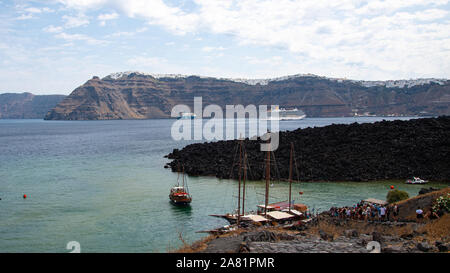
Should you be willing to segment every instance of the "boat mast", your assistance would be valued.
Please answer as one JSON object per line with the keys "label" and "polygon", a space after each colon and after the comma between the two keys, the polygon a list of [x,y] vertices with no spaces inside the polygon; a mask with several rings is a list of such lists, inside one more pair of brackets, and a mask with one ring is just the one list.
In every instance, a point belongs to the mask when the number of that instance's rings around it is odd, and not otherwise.
{"label": "boat mast", "polygon": [[269,192],[270,174],[270,142],[269,144],[269,148],[267,152],[266,169],[266,185],[265,198],[265,202],[264,215],[267,215],[267,209],[269,197]]}
{"label": "boat mast", "polygon": [[242,163],[242,138],[239,143],[240,143],[239,146],[240,151],[239,158],[239,170],[238,174],[239,178],[238,189],[238,208],[237,223],[239,226],[240,218],[240,201],[241,185],[241,181]]}
{"label": "boat mast", "polygon": [[290,160],[289,180],[289,213],[291,210],[291,196],[292,182],[292,178],[293,160],[293,143],[291,142]]}
{"label": "boat mast", "polygon": [[183,172],[182,173],[182,186],[184,190],[185,180],[184,182],[185,177],[183,176],[185,176],[184,169],[184,165],[182,168]]}
{"label": "boat mast", "polygon": [[244,160],[244,169],[243,186],[243,192],[242,209],[242,215],[245,215],[245,191],[246,187],[245,187],[247,175],[247,172],[246,153],[244,150],[243,162]]}
{"label": "boat mast", "polygon": [[177,185],[179,188],[179,180],[180,172],[181,172],[179,163],[178,162],[177,169]]}

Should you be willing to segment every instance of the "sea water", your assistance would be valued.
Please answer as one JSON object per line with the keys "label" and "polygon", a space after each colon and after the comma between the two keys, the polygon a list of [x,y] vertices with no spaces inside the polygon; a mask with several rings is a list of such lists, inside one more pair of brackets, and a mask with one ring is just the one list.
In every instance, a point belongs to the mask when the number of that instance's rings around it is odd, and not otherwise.
{"label": "sea water", "polygon": [[[68,242],[75,241],[80,244],[81,252],[167,252],[182,246],[182,241],[190,243],[206,235],[196,231],[216,228],[228,224],[224,220],[207,215],[228,213],[237,208],[237,181],[207,177],[187,177],[188,185],[193,198],[191,206],[186,208],[173,206],[168,197],[170,187],[177,183],[178,174],[162,167],[170,160],[163,158],[175,148],[181,148],[195,141],[174,141],[171,136],[171,128],[174,120],[153,120],[73,121],[13,120],[0,120],[0,252],[70,252],[66,248]],[[293,185],[293,200],[306,204],[315,211],[322,211],[332,206],[350,205],[368,197],[384,199],[391,184],[414,197],[422,187],[417,185],[405,185],[404,181],[390,182],[379,181],[367,183],[344,182],[298,183]],[[355,118],[306,118],[302,120],[280,122],[280,131],[342,123],[367,122],[396,118],[359,117]],[[246,208],[251,211],[264,202],[264,181],[248,181],[246,192]],[[271,201],[288,200],[288,183],[275,181],[270,187]],[[431,183],[432,187],[443,187],[448,185]]]}

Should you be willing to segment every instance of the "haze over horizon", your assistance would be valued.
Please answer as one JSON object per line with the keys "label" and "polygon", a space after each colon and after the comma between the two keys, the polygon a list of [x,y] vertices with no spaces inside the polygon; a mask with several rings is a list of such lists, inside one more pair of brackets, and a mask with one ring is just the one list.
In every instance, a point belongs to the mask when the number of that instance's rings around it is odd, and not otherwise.
{"label": "haze over horizon", "polygon": [[450,78],[450,0],[412,0],[334,1],[242,0],[238,1],[172,0],[36,0],[32,1],[14,0],[10,1],[0,0],[0,92],[30,92],[36,94],[68,94],[93,76],[103,77],[115,72],[136,71],[158,74],[173,74],[196,75],[226,78],[244,78],[257,79],[309,73],[321,76],[359,80],[393,80],[423,78]]}

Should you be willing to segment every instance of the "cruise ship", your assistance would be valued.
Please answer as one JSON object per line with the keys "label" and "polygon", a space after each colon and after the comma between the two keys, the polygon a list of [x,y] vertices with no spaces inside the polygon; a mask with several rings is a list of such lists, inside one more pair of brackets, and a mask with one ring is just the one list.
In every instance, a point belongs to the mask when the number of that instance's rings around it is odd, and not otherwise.
{"label": "cruise ship", "polygon": [[[303,111],[296,108],[290,109],[276,107],[273,111],[269,110],[268,113],[268,120],[299,120],[303,119],[307,116],[306,115]],[[277,113],[278,117],[272,115],[272,113]]]}

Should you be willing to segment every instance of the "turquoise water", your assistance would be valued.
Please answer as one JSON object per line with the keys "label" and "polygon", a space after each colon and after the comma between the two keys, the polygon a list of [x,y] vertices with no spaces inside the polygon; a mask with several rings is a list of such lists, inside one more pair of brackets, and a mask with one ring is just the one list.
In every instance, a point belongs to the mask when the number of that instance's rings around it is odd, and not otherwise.
{"label": "turquoise water", "polygon": [[[181,245],[179,234],[189,243],[206,236],[195,231],[214,228],[226,224],[223,220],[207,216],[211,214],[228,212],[236,208],[237,182],[232,180],[221,180],[211,177],[188,177],[188,184],[194,200],[189,209],[171,206],[168,197],[169,189],[177,180],[178,175],[163,167],[168,160],[163,157],[175,148],[181,148],[192,141],[175,141],[169,136],[173,120],[85,121],[0,120],[0,252],[68,252],[65,245],[70,241],[79,241],[82,252],[164,252],[175,249]],[[364,198],[370,197],[384,199],[391,184],[416,196],[421,186],[407,185],[397,182],[357,183],[296,183],[293,188],[295,199],[317,210],[323,210],[335,205],[350,205]],[[312,126],[322,126],[335,123],[372,122],[383,118],[308,118],[298,121],[280,122],[281,130]],[[263,203],[264,183],[253,181],[248,183],[246,207],[252,209],[259,203]],[[271,186],[271,201],[287,200],[287,183],[281,182]],[[298,191],[305,192],[299,200]],[[433,187],[447,186],[431,183]],[[27,193],[27,200],[21,197]]]}

